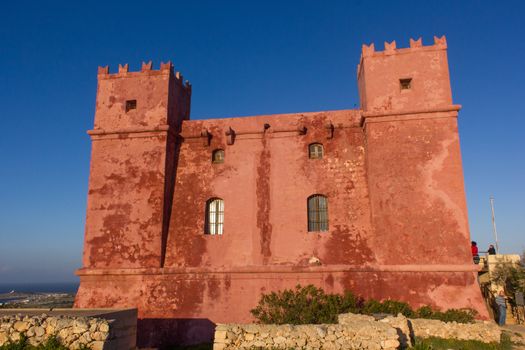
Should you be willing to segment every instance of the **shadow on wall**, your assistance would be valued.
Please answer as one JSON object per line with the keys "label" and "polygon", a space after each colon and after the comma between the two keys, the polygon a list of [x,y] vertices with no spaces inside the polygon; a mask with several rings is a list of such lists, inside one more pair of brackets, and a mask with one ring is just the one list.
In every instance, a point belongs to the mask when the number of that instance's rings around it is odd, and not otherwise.
{"label": "shadow on wall", "polygon": [[190,345],[206,343],[212,343],[214,338],[215,324],[208,319],[186,319],[180,318],[174,319],[149,318],[145,319],[139,319],[137,323],[137,348],[164,348],[177,345]]}

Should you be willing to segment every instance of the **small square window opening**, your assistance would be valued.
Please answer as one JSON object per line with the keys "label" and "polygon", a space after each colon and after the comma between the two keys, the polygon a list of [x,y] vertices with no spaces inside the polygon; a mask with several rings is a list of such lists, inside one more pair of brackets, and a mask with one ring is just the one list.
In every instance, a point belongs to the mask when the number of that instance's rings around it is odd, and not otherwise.
{"label": "small square window opening", "polygon": [[216,149],[218,150],[213,151],[212,156],[212,163],[217,164],[224,163],[224,150],[220,149]]}
{"label": "small square window opening", "polygon": [[412,79],[411,78],[407,78],[405,79],[400,79],[400,89],[403,90],[407,90],[411,89],[411,83]]}
{"label": "small square window opening", "polygon": [[135,100],[127,100],[126,103],[126,112],[136,109],[137,103],[137,101]]}
{"label": "small square window opening", "polygon": [[309,158],[312,159],[322,159],[323,157],[324,150],[323,149],[323,145],[318,143],[314,143],[314,144],[309,145]]}

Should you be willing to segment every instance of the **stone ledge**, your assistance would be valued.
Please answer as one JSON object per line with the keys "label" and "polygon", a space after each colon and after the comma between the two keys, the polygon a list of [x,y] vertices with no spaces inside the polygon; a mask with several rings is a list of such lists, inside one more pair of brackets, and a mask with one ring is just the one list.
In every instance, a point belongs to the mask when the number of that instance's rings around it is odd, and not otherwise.
{"label": "stone ledge", "polygon": [[477,272],[479,268],[476,264],[449,264],[419,265],[415,264],[407,265],[332,265],[310,266],[285,265],[273,266],[242,266],[223,268],[212,268],[202,267],[194,268],[190,267],[138,268],[134,269],[122,268],[83,268],[76,270],[76,275],[80,276],[101,275],[137,275],[176,274],[180,275],[219,274],[249,274],[258,273],[265,274],[280,273],[343,272],[390,272],[395,273],[418,272]]}

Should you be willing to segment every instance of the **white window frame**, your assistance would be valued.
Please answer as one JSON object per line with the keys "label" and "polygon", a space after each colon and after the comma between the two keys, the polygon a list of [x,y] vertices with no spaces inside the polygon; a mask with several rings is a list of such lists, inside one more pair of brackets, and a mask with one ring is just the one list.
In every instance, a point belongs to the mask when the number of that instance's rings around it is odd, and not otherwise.
{"label": "white window frame", "polygon": [[224,230],[224,201],[220,198],[213,198],[207,201],[206,208],[205,233],[211,235],[222,235]]}

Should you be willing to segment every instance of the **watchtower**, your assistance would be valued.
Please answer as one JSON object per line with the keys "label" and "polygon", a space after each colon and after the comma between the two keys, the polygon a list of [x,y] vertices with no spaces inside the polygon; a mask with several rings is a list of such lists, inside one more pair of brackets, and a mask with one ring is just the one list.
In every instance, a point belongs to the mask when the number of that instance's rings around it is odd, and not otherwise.
{"label": "watchtower", "polygon": [[[376,255],[381,263],[395,261],[399,264],[418,264],[423,266],[433,264],[447,264],[446,269],[439,265],[440,270],[459,269],[472,274],[472,264],[469,248],[469,233],[457,123],[457,116],[460,106],[452,104],[445,37],[434,37],[434,45],[422,46],[422,39],[410,40],[410,48],[396,49],[396,42],[386,43],[384,51],[380,52],[375,51],[374,45],[364,45],[358,71],[358,82],[363,120],[367,141],[367,170],[371,202],[372,224],[378,238],[375,243]],[[453,267],[449,264],[458,264],[465,267]]]}
{"label": "watchtower", "polygon": [[176,165],[176,145],[175,138],[183,120],[189,119],[190,109],[191,87],[188,82],[184,83],[181,74],[174,71],[171,63],[162,63],[159,70],[153,70],[150,62],[142,64],[141,72],[128,72],[128,65],[119,65],[118,73],[110,74],[109,67],[99,67],[94,128],[88,132],[92,140],[92,148],[83,265],[89,268],[113,268],[162,267]]}

